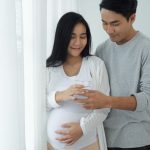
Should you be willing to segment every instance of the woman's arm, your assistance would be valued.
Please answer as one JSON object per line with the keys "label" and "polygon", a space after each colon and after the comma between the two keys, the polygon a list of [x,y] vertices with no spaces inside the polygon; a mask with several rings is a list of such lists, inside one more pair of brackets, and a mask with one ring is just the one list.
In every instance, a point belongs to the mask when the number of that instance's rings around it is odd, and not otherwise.
{"label": "woman's arm", "polygon": [[[53,88],[53,86],[54,81],[53,82],[53,84],[51,80],[52,80],[52,73],[53,69],[49,70],[51,69],[49,67],[47,70],[47,95],[46,93],[47,97],[47,107],[50,111],[51,108],[55,108],[60,107],[62,101],[63,102],[69,100],[73,100],[75,99],[74,95],[82,93],[84,90],[83,88],[85,87],[82,85],[78,85],[80,84],[73,85],[64,90],[60,91]],[[54,80],[54,77],[53,79]]]}
{"label": "woman's arm", "polygon": [[[91,72],[93,76],[93,81],[97,91],[99,91],[105,94],[105,95],[109,95],[110,90],[108,76],[107,71],[105,65],[102,60],[96,59],[96,62],[93,61],[95,60],[90,60],[92,61],[91,68]],[[94,130],[101,124],[103,124],[103,122],[106,118],[110,110],[109,108],[104,108],[102,109],[96,109],[92,111],[93,112],[89,114],[85,117],[82,117],[80,121],[80,125],[82,129],[83,133],[85,135]]]}

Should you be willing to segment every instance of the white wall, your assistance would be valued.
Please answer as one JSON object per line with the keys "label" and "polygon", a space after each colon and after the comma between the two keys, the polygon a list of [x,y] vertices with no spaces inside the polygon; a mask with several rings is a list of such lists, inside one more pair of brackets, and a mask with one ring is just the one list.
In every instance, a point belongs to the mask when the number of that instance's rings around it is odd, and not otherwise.
{"label": "white wall", "polygon": [[88,23],[90,27],[91,31],[93,44],[92,48],[92,52],[94,52],[98,44],[105,40],[107,37],[106,33],[103,30],[101,24],[100,13],[99,8],[99,4],[100,0],[78,0],[79,13],[81,13]]}
{"label": "white wall", "polygon": [[148,20],[150,12],[150,6],[149,8],[150,4],[150,1],[148,0],[138,0],[138,6],[137,11],[136,20],[134,24],[135,28],[140,31],[141,31],[146,35],[150,37],[150,21],[148,21],[149,19]]}
{"label": "white wall", "polygon": [[[92,35],[93,43],[93,49],[92,49],[94,52],[98,44],[102,42],[107,38],[108,38],[107,34],[104,32],[101,23],[101,21],[99,8],[99,4],[101,0],[78,0],[79,7],[79,11],[84,17],[87,21],[89,23]],[[145,34],[150,37],[150,30],[149,25],[150,27],[150,22],[148,21],[148,17],[150,13],[150,8],[149,10],[150,2],[149,0],[138,0],[137,17],[136,21],[135,21],[134,25],[136,29],[141,31]]]}

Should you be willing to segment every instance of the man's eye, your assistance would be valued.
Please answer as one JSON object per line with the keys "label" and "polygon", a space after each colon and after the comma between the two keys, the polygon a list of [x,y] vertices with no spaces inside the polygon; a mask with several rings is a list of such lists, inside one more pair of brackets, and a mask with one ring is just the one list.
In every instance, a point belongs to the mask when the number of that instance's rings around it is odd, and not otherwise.
{"label": "man's eye", "polygon": [[106,25],[108,24],[103,22],[103,23],[101,24]]}
{"label": "man's eye", "polygon": [[112,24],[112,26],[119,26],[119,23],[114,23],[116,24]]}

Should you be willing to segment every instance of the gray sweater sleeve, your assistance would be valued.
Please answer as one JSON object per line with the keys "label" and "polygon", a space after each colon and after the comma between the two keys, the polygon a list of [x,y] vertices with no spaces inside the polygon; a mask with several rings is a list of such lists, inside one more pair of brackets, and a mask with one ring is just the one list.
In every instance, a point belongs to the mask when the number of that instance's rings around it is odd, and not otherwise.
{"label": "gray sweater sleeve", "polygon": [[137,106],[136,111],[142,111],[148,108],[150,109],[150,46],[149,49],[147,49],[143,50],[141,66],[141,76],[139,84],[139,87],[141,92],[137,93],[133,93],[133,94],[136,98],[137,102]]}

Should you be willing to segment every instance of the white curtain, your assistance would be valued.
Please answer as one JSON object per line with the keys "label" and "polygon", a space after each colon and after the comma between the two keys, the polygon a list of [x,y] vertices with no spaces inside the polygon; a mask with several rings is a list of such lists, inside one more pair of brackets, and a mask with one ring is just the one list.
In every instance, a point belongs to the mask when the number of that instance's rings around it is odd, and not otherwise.
{"label": "white curtain", "polygon": [[46,0],[0,0],[0,66],[1,70],[0,77],[0,140],[0,150],[46,150],[46,128],[45,91],[45,71],[46,49],[46,6]]}
{"label": "white curtain", "polygon": [[[46,0],[0,0],[0,66],[1,70],[0,77],[0,119],[0,149],[5,150],[46,150],[46,117],[45,102],[46,98],[45,91],[45,63],[47,55],[46,54],[47,48],[49,51],[49,55],[51,50],[50,46],[52,43],[56,25],[58,20],[64,12],[73,11],[78,11],[77,6],[78,5],[76,0],[48,0],[48,6]],[[47,32],[48,34],[48,41],[47,38]],[[48,19],[48,23],[46,22]]]}
{"label": "white curtain", "polygon": [[54,38],[55,31],[57,23],[61,16],[65,13],[71,11],[78,12],[78,0],[47,0],[47,58],[50,54],[52,49]]}
{"label": "white curtain", "polygon": [[46,114],[45,99],[46,101],[45,94],[45,75],[46,47],[46,0],[22,0],[23,12],[23,30],[24,52],[24,76],[25,82],[24,80],[25,90],[24,88],[25,94],[25,132],[26,146],[26,150],[46,150]]}
{"label": "white curtain", "polygon": [[19,0],[0,0],[0,71],[0,126],[0,150],[25,150],[25,139],[24,116],[24,106],[23,75],[23,57],[22,40],[20,37],[21,32],[22,32],[20,27],[21,27],[20,11],[21,1]]}

